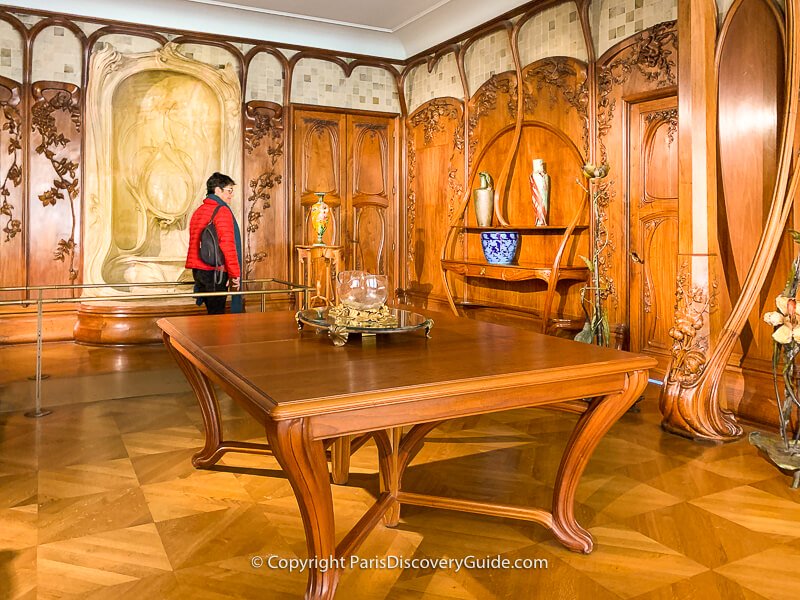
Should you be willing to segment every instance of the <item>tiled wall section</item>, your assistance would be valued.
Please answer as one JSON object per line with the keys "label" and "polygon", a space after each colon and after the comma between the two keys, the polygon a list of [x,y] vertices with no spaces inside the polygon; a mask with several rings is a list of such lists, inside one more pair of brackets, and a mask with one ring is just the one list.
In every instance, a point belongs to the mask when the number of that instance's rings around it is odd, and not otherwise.
{"label": "tiled wall section", "polygon": [[374,67],[357,67],[348,79],[338,65],[328,61],[304,58],[297,63],[294,69],[291,86],[291,102],[386,112],[400,112],[399,99],[394,77],[386,70]]}
{"label": "tiled wall section", "polygon": [[280,62],[270,54],[261,51],[251,61],[247,72],[246,93],[246,101],[257,100],[274,102],[283,104],[283,74]]}
{"label": "tiled wall section", "polygon": [[576,5],[571,2],[566,2],[541,12],[526,22],[522,27],[519,34],[519,48],[521,64],[524,67],[539,59],[551,56],[569,56],[584,61],[588,59],[588,54],[581,27]]}
{"label": "tiled wall section", "polygon": [[426,62],[419,65],[412,70],[405,83],[406,100],[409,114],[426,102],[432,99],[451,96],[463,100],[463,89],[454,52],[439,59],[433,70],[429,74]]}
{"label": "tiled wall section", "polygon": [[593,35],[595,41],[598,58],[612,46],[630,36],[661,22],[677,19],[677,0],[595,0],[591,8]]}
{"label": "tiled wall section", "polygon": [[79,86],[81,82],[82,48],[81,43],[71,30],[58,26],[51,26],[43,29],[35,38],[32,52],[33,58],[32,81],[48,80],[72,83]]}
{"label": "tiled wall section", "polygon": [[467,76],[469,93],[471,97],[479,87],[494,74],[514,69],[513,59],[508,34],[505,30],[501,30],[480,39],[471,45],[467,50],[465,56],[465,68]]}
{"label": "tiled wall section", "polygon": [[240,60],[226,49],[213,46],[188,43],[178,45],[178,51],[185,56],[212,66],[219,68],[223,68],[229,62],[239,74],[241,70]]}
{"label": "tiled wall section", "polygon": [[0,76],[8,78],[20,83],[22,82],[23,72],[23,46],[22,37],[17,30],[4,21],[0,21]]}
{"label": "tiled wall section", "polygon": [[110,44],[116,50],[124,54],[150,52],[158,49],[162,46],[155,40],[138,36],[119,34],[108,34],[100,37],[97,44],[95,44],[94,49],[101,48],[100,43]]}
{"label": "tiled wall section", "polygon": [[84,33],[88,37],[93,33],[104,26],[102,24],[82,22],[76,22],[76,24]]}
{"label": "tiled wall section", "polygon": [[43,19],[43,17],[32,15],[16,13],[11,13],[30,29],[34,25]]}

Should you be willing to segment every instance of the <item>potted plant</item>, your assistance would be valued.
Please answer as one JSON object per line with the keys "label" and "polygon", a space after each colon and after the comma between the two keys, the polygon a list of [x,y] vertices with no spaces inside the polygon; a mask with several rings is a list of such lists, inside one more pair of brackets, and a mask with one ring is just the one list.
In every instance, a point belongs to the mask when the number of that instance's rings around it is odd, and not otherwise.
{"label": "potted plant", "polygon": [[[797,488],[800,484],[800,428],[797,421],[800,416],[800,404],[798,387],[800,372],[796,363],[800,349],[800,313],[798,309],[798,284],[800,284],[800,253],[792,264],[790,275],[783,291],[776,299],[776,311],[764,313],[764,320],[773,327],[773,358],[772,362],[774,386],[779,420],[779,436],[758,431],[750,433],[749,440],[757,449],[762,456],[784,473],[793,476],[792,488]],[[792,239],[800,244],[800,233],[791,230]]]}

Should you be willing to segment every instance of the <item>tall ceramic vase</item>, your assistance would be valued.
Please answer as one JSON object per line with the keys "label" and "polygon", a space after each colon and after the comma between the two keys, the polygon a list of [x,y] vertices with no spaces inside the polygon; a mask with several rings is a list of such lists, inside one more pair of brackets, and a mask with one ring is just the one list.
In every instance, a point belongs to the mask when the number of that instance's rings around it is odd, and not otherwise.
{"label": "tall ceramic vase", "polygon": [[549,213],[550,189],[550,177],[548,173],[547,175],[545,162],[541,159],[533,159],[533,171],[530,176],[530,184],[532,197],[532,201],[535,214],[535,226],[541,226],[547,225]]}
{"label": "tall ceramic vase", "polygon": [[493,182],[491,176],[486,172],[479,172],[480,182],[480,187],[473,190],[473,199],[477,224],[480,227],[490,227],[492,222],[492,217],[494,209],[494,195]]}
{"label": "tall ceramic vase", "polygon": [[323,236],[328,226],[330,218],[330,210],[328,206],[324,201],[325,192],[315,193],[318,197],[318,201],[312,205],[310,217],[312,228],[317,235],[317,239],[314,246],[324,246]]}

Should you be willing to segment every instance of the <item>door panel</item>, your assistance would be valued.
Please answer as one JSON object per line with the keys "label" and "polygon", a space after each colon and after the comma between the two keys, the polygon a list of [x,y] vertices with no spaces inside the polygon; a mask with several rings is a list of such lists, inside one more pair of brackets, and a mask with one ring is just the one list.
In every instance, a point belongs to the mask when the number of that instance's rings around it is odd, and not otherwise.
{"label": "door panel", "polygon": [[678,206],[677,101],[675,97],[671,97],[631,105],[628,143],[630,160],[629,181],[629,205],[630,209],[629,238],[629,263],[631,287],[630,302],[630,332],[631,350],[651,354],[658,359],[661,373],[666,368],[672,341],[668,334],[672,323],[674,308],[674,291],[677,274],[678,242]]}
{"label": "door panel", "polygon": [[394,120],[383,117],[373,117],[358,115],[348,115],[349,167],[349,195],[352,209],[348,222],[354,235],[351,241],[352,249],[347,258],[347,264],[352,268],[389,276],[390,282],[394,284],[392,261],[387,260],[387,252],[393,242],[395,214],[393,210],[394,154],[393,142]]}
{"label": "door panel", "polygon": [[295,184],[294,205],[295,238],[298,244],[314,243],[315,237],[310,226],[310,206],[317,201],[316,192],[326,192],[325,200],[332,209],[332,223],[324,237],[327,245],[343,245],[345,268],[363,270],[373,273],[386,274],[394,288],[394,245],[396,213],[395,154],[395,117],[359,114],[335,110],[296,110],[294,114],[295,132],[293,155]]}
{"label": "door panel", "polygon": [[331,208],[331,221],[323,238],[324,242],[329,245],[338,245],[346,236],[341,230],[343,222],[342,209],[342,199],[346,193],[344,182],[345,175],[346,129],[346,116],[333,113],[310,111],[297,111],[295,115],[294,162],[295,220],[295,239],[301,244],[310,244],[316,242],[316,235],[311,228],[310,219],[310,208],[318,199],[316,192],[326,192],[325,201]]}

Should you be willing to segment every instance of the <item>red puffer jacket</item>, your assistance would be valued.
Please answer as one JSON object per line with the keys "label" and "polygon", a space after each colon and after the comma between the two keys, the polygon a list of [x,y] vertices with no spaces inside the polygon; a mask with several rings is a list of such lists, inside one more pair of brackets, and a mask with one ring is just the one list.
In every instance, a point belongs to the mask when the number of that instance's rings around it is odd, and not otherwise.
{"label": "red puffer jacket", "polygon": [[[188,252],[185,267],[191,269],[214,270],[214,267],[207,264],[200,259],[199,252],[199,245],[201,233],[210,221],[215,208],[219,206],[213,199],[205,198],[201,206],[197,208],[191,218],[189,227],[190,235]],[[224,255],[225,263],[223,270],[227,271],[229,278],[240,278],[240,268],[236,251],[233,217],[230,211],[222,206],[214,218],[214,222],[218,235],[220,247]]]}

